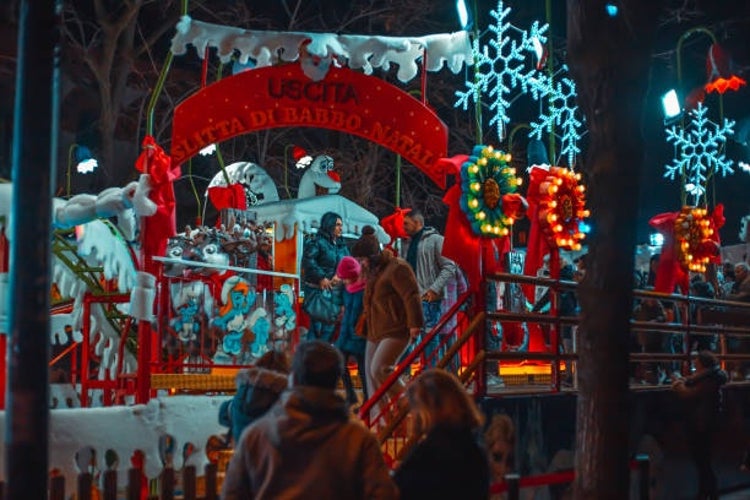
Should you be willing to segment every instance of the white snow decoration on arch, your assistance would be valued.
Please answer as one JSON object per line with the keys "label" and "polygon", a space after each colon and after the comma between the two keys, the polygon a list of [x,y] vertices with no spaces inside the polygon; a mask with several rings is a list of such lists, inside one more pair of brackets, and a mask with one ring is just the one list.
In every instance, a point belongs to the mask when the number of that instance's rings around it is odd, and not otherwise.
{"label": "white snow decoration on arch", "polygon": [[472,52],[468,33],[464,31],[444,34],[435,34],[419,37],[396,37],[361,35],[344,35],[324,33],[257,31],[197,21],[184,15],[176,26],[177,32],[172,40],[171,50],[174,55],[185,55],[188,45],[194,45],[199,57],[203,58],[207,47],[216,47],[221,62],[228,63],[236,50],[240,53],[239,64],[246,64],[249,57],[256,61],[257,67],[270,66],[281,61],[292,62],[300,58],[300,50],[305,42],[309,42],[304,50],[309,54],[322,59],[333,58],[338,64],[345,64],[352,69],[362,69],[365,74],[371,74],[375,67],[388,71],[392,62],[399,66],[397,77],[402,83],[410,82],[418,73],[418,61],[426,51],[427,71],[440,71],[445,64],[454,74],[459,72],[463,66],[472,64]]}

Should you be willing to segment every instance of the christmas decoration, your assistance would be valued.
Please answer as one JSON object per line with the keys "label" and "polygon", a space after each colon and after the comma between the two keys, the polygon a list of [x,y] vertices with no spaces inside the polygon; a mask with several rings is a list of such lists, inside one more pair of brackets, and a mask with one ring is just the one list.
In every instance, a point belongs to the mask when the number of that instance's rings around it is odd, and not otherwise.
{"label": "christmas decoration", "polygon": [[724,146],[728,136],[733,135],[734,120],[724,119],[720,125],[712,122],[706,117],[707,109],[700,101],[696,108],[689,113],[692,120],[687,128],[674,124],[666,130],[668,142],[674,143],[675,150],[678,155],[666,169],[664,176],[673,180],[679,175],[683,183],[683,191],[693,196],[693,204],[698,206],[706,191],[708,180],[717,172],[725,176],[734,172],[732,165],[733,161],[727,158],[724,153]]}
{"label": "christmas decoration", "polygon": [[[504,139],[504,126],[511,121],[507,111],[511,103],[507,98],[513,90],[538,72],[535,67],[528,68],[525,63],[528,53],[535,53],[535,44],[546,42],[545,34],[548,28],[547,23],[541,26],[535,21],[529,31],[520,30],[512,25],[507,19],[511,9],[500,0],[496,9],[489,12],[496,22],[487,28],[496,36],[489,42],[489,46],[480,47],[480,42],[478,37],[473,40],[473,47],[475,68],[473,80],[466,81],[466,91],[456,91],[457,100],[455,107],[461,106],[465,111],[470,101],[475,102],[486,94],[491,100],[489,108],[492,114],[489,124],[497,127],[498,139]],[[521,37],[520,43],[510,37],[510,32],[520,33]]]}
{"label": "christmas decoration", "polygon": [[294,145],[292,150],[292,154],[295,161],[295,167],[298,169],[303,169],[310,165],[313,161],[313,157],[306,152],[302,147]]}
{"label": "christmas decoration", "polygon": [[[481,47],[477,37],[473,42],[475,69],[473,78],[467,81],[465,91],[456,91],[457,100],[455,106],[466,110],[470,101],[477,103],[485,94],[490,100],[489,110],[493,113],[488,124],[497,126],[497,137],[502,140],[505,136],[504,126],[511,121],[507,110],[516,98],[512,93],[517,90],[522,94],[528,94],[542,105],[538,119],[530,123],[530,138],[540,139],[542,133],[560,129],[561,153],[570,165],[575,164],[575,157],[580,151],[577,144],[581,136],[582,122],[578,117],[575,101],[576,89],[573,79],[560,76],[568,70],[564,65],[554,75],[541,71],[542,65],[526,65],[529,53],[536,55],[539,62],[545,55],[541,49],[546,41],[547,24],[533,23],[529,31],[521,30],[508,22],[509,9],[499,0],[497,9],[489,13],[496,21],[487,28],[494,36],[486,46]],[[521,39],[517,41],[511,37],[512,33],[520,33]]]}
{"label": "christmas decoration", "polygon": [[706,62],[707,77],[708,81],[704,86],[706,93],[717,92],[722,95],[728,90],[737,91],[742,86],[746,85],[746,81],[732,72],[732,63],[731,59],[724,49],[717,43],[713,43],[709,49]]}
{"label": "christmas decoration", "polygon": [[675,246],[678,261],[685,270],[704,273],[707,265],[712,258],[719,254],[719,247],[716,242],[714,235],[717,230],[713,217],[709,217],[707,208],[684,206],[678,214],[674,222]]}
{"label": "christmas decoration", "polygon": [[[529,137],[535,139],[541,139],[543,133],[548,133],[556,129],[561,129],[560,140],[561,145],[560,154],[567,159],[567,164],[571,166],[575,165],[575,157],[580,151],[578,145],[581,135],[582,121],[577,118],[578,108],[576,104],[576,89],[575,82],[566,76],[557,81],[545,75],[541,75],[528,80],[523,84],[528,86],[533,97],[538,101],[547,103],[547,107],[542,107],[538,120],[529,123],[531,130]],[[563,71],[567,71],[567,67],[563,65]]]}
{"label": "christmas decoration", "polygon": [[427,71],[439,71],[445,66],[457,74],[472,58],[468,32],[464,31],[416,37],[397,37],[309,32],[285,32],[252,30],[209,23],[182,16],[176,26],[176,33],[171,42],[171,52],[177,56],[185,54],[190,46],[195,47],[198,57],[205,57],[207,47],[215,47],[221,63],[228,64],[235,56],[240,64],[254,63],[256,68],[262,68],[309,57],[330,60],[370,75],[376,67],[387,72],[394,64],[398,69],[396,76],[402,82],[407,83],[419,74],[419,64],[425,61]]}
{"label": "christmas decoration", "polygon": [[665,237],[656,273],[654,291],[673,294],[678,287],[684,295],[689,292],[689,271],[701,271],[708,262],[721,262],[719,251],[720,245],[719,230],[725,223],[723,204],[718,204],[710,214],[705,208],[685,206],[679,212],[668,212],[656,215],[648,223]]}
{"label": "christmas decoration", "polygon": [[515,220],[523,216],[525,212],[520,196],[513,195],[523,179],[516,177],[516,170],[510,166],[511,155],[487,146],[479,145],[474,147],[472,155],[461,167],[461,206],[475,234],[488,237],[507,236]]}
{"label": "christmas decoration", "polygon": [[[578,251],[582,248],[581,241],[586,237],[580,227],[584,219],[590,215],[589,210],[585,209],[585,187],[579,183],[581,176],[573,171],[559,167],[551,167],[543,179],[533,184],[538,190],[538,221],[550,247],[561,249]],[[543,169],[535,169],[538,176]]]}

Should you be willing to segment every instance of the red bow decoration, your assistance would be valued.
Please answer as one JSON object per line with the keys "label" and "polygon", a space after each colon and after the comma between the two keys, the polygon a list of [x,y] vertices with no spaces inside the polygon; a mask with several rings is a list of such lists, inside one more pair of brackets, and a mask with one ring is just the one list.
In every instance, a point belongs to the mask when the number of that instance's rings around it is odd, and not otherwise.
{"label": "red bow decoration", "polygon": [[208,188],[208,197],[217,210],[228,209],[233,209],[246,210],[247,206],[246,195],[242,184],[231,184],[227,186],[215,186]]}
{"label": "red bow decoration", "polygon": [[395,212],[387,216],[380,220],[380,224],[391,239],[389,246],[393,244],[397,238],[408,238],[408,234],[403,230],[404,216],[412,210],[409,208],[404,208],[396,207]]}
{"label": "red bow decoration", "polygon": [[163,256],[166,250],[167,240],[176,234],[175,201],[173,181],[179,178],[181,174],[180,165],[172,165],[172,160],[156,142],[152,136],[148,135],[144,138],[142,145],[143,150],[137,160],[135,166],[139,172],[150,174],[152,189],[148,197],[158,206],[155,215],[143,219],[141,239],[143,270],[152,274],[156,274],[156,270],[152,260],[152,256]]}

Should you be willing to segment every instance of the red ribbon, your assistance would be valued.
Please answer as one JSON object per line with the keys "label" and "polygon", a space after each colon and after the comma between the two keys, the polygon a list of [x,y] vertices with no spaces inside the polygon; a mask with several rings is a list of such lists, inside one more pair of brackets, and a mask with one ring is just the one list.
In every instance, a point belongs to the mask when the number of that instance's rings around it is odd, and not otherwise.
{"label": "red ribbon", "polygon": [[404,216],[412,210],[409,208],[404,208],[396,207],[394,212],[380,220],[380,225],[390,237],[391,241],[388,246],[392,247],[393,243],[399,238],[403,239],[408,238],[408,234],[404,230]]}
{"label": "red ribbon", "polygon": [[[550,252],[550,247],[546,237],[538,221],[539,205],[541,201],[540,185],[547,177],[549,173],[546,169],[536,166],[532,166],[529,173],[530,178],[526,199],[528,203],[528,208],[527,215],[530,221],[530,227],[527,245],[527,251],[524,263],[524,274],[530,276],[535,276],[542,264],[544,256]],[[535,287],[532,285],[523,285],[525,295],[529,301],[534,302]]]}
{"label": "red ribbon", "polygon": [[144,218],[141,239],[142,249],[143,269],[152,274],[156,274],[156,270],[151,257],[165,255],[167,240],[176,234],[175,201],[173,181],[179,178],[181,174],[180,166],[172,164],[171,157],[157,144],[152,136],[148,135],[144,139],[142,145],[143,150],[137,160],[135,165],[138,171],[149,174],[151,182],[151,189],[149,197],[157,206],[157,210],[154,215]]}

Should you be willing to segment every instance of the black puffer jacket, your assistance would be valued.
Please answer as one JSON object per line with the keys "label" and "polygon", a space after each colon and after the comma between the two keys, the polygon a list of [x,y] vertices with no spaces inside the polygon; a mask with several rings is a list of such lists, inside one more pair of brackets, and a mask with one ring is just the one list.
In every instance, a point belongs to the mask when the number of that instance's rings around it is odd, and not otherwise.
{"label": "black puffer jacket", "polygon": [[340,216],[332,212],[327,212],[321,219],[321,225],[317,234],[308,236],[304,243],[301,267],[303,276],[303,282],[318,286],[320,281],[325,278],[333,278],[338,262],[345,256],[349,255],[349,250],[342,238],[333,239],[333,233],[336,223]]}

